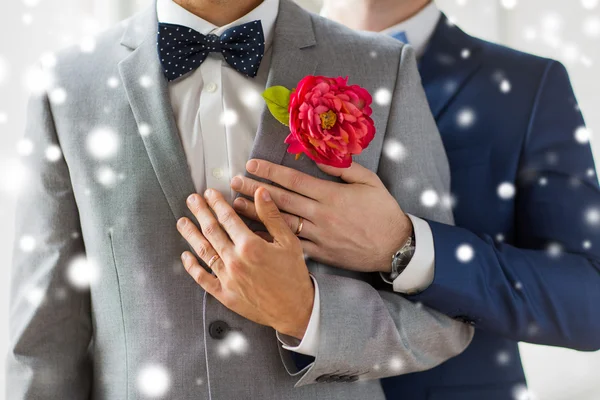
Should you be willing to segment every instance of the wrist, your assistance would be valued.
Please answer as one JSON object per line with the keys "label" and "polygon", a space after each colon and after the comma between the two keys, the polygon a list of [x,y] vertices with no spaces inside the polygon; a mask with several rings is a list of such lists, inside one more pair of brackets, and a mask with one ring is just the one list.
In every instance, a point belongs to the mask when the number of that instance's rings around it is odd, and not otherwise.
{"label": "wrist", "polygon": [[383,273],[388,274],[392,272],[392,260],[397,251],[407,244],[408,240],[414,235],[414,228],[411,220],[407,214],[403,213],[399,223],[397,223],[398,228],[396,233],[391,236],[394,239],[388,250],[385,254],[385,260],[379,264],[380,269],[377,271]]}
{"label": "wrist", "polygon": [[293,337],[301,341],[304,337],[306,333],[310,320],[314,306],[315,292],[314,284],[312,282],[312,278],[309,278],[310,282],[309,286],[305,292],[306,294],[301,298],[305,299],[287,315],[293,318],[285,324],[279,327],[274,327],[276,331],[282,334]]}

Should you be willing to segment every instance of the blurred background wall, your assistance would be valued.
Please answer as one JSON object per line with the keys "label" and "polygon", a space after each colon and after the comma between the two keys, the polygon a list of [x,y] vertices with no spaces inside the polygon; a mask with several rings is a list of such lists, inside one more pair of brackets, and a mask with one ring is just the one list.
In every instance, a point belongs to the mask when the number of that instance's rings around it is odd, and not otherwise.
{"label": "blurred background wall", "polygon": [[[13,237],[13,217],[16,191],[22,182],[22,176],[18,166],[18,142],[24,127],[24,108],[28,90],[43,85],[42,78],[29,69],[40,57],[44,63],[52,63],[52,51],[71,44],[80,44],[85,48],[93,47],[93,36],[115,22],[148,5],[151,0],[12,0],[3,3],[0,18],[0,323],[0,354],[3,358],[7,348],[8,336],[5,324],[8,313],[9,274]],[[437,0],[438,4],[449,17],[469,33],[532,53],[557,59],[565,63],[569,71],[582,109],[591,132],[600,132],[600,80],[596,74],[600,72],[600,1],[594,0]],[[530,394],[518,393],[516,400],[600,400],[600,354],[576,352],[531,345],[522,345],[523,356],[531,389]],[[302,5],[313,11],[319,11],[321,0],[298,0]],[[0,399],[4,394],[4,363],[0,367]],[[600,142],[595,142],[594,149],[596,156],[600,156]]]}

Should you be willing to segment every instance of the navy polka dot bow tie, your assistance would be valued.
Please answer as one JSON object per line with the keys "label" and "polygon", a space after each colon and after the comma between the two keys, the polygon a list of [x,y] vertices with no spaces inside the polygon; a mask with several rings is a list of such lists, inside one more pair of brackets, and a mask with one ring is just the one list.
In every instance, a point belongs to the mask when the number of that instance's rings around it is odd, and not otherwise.
{"label": "navy polka dot bow tie", "polygon": [[239,72],[250,77],[256,77],[264,54],[265,42],[261,21],[255,21],[227,29],[221,36],[212,34],[204,35],[194,30],[184,26],[164,23],[159,23],[158,41],[158,51],[166,78],[170,81],[180,78],[198,68],[206,59],[210,52],[221,53],[228,64]]}

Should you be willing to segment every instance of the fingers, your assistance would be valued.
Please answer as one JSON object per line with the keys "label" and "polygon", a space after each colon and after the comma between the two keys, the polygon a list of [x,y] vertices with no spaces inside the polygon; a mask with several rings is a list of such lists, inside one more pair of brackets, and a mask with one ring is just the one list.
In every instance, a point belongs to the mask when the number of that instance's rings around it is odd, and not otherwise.
{"label": "fingers", "polygon": [[195,256],[191,253],[187,251],[183,253],[181,257],[184,267],[188,273],[196,282],[199,285],[207,292],[217,298],[221,288],[219,279],[208,272],[201,266]]}
{"label": "fingers", "polygon": [[[213,256],[217,255],[217,252],[192,221],[184,217],[179,220],[177,224],[177,228],[180,233],[191,246],[196,253],[207,265]],[[218,267],[222,265],[214,263],[211,268],[218,274]]]}
{"label": "fingers", "polygon": [[283,187],[307,197],[318,200],[327,197],[328,193],[336,189],[337,183],[330,182],[322,180],[300,172],[294,169],[286,167],[263,160],[257,160],[253,159],[248,161],[246,168],[248,172],[256,176],[275,182]]}
{"label": "fingers", "polygon": [[255,203],[258,217],[265,226],[273,238],[275,242],[287,244],[294,240],[295,236],[290,229],[270,195],[267,189],[261,188],[255,193]]}
{"label": "fingers", "polygon": [[231,182],[231,188],[236,191],[247,196],[254,197],[257,190],[261,187],[266,188],[270,193],[278,208],[282,211],[292,214],[300,215],[309,220],[314,214],[317,202],[312,199],[285,189],[262,183],[252,179],[242,176],[235,176]]}
{"label": "fingers", "polygon": [[[239,214],[256,221],[260,221],[254,202],[248,200],[239,196],[233,203],[234,208]],[[304,218],[303,227],[299,236],[299,237],[311,240],[315,240],[314,234],[315,230],[315,225],[310,221]],[[292,232],[297,232],[300,224],[300,217],[286,213],[281,213],[281,215]]]}
{"label": "fingers", "polygon": [[355,162],[348,168],[337,168],[322,164],[317,164],[318,167],[324,172],[329,175],[338,177],[348,183],[355,183],[364,184],[376,187],[383,185],[377,174]]}
{"label": "fingers", "polygon": [[241,243],[246,238],[252,235],[252,232],[241,219],[235,211],[226,201],[221,193],[215,190],[210,189],[205,192],[205,196],[208,204],[214,212],[220,224],[225,230],[234,243]]}
{"label": "fingers", "polygon": [[188,207],[196,218],[199,224],[203,235],[210,243],[219,255],[223,256],[229,253],[233,248],[233,244],[215,217],[204,199],[199,194],[193,194],[187,198]]}

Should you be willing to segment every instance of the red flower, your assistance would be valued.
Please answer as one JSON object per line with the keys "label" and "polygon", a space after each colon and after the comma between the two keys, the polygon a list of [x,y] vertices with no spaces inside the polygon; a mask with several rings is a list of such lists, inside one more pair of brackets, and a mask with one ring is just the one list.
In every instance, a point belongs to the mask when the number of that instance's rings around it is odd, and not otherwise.
{"label": "red flower", "polygon": [[289,123],[291,134],[286,138],[285,143],[289,144],[288,152],[297,155],[304,153],[315,162],[341,168],[351,167],[352,155],[360,154],[374,138],[375,132],[374,122],[371,118],[372,110],[370,106],[372,102],[372,98],[368,91],[357,85],[347,86],[348,78],[330,78],[319,76],[308,76],[301,81],[291,95],[289,105]]}

